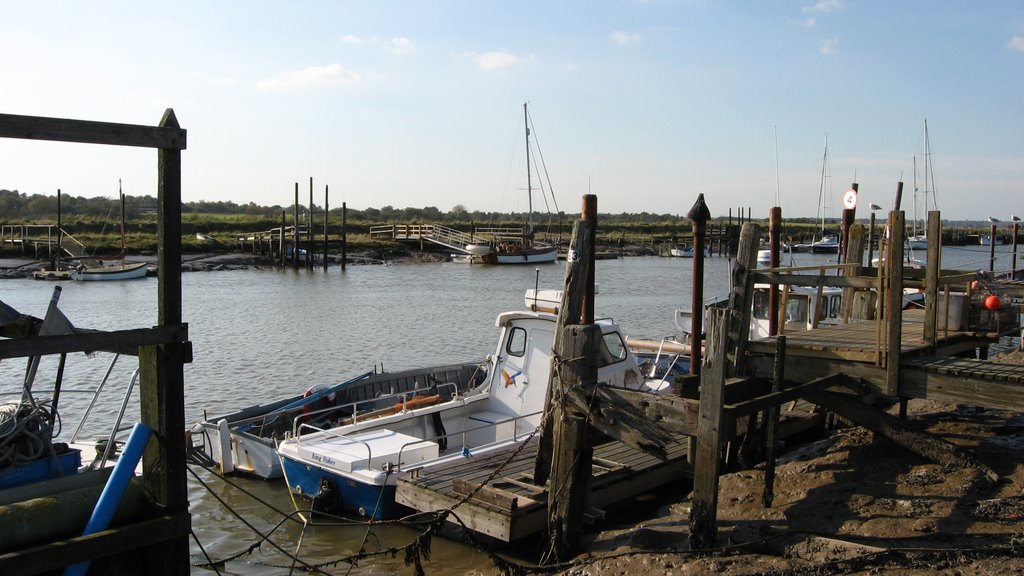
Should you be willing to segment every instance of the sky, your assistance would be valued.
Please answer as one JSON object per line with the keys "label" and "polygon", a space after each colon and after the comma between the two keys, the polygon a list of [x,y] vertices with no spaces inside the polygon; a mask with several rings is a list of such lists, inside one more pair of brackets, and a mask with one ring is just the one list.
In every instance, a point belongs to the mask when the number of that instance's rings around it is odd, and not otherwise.
{"label": "sky", "polygon": [[[891,209],[899,180],[904,182],[903,210],[923,214],[925,190],[947,221],[1024,215],[1024,2],[1014,0],[976,2],[831,0],[783,1],[654,0],[280,1],[181,0],[173,3],[0,0],[0,113],[156,125],[169,107],[189,136],[182,162],[183,200],[290,206],[298,183],[300,203],[308,203],[312,178],[314,202],[354,208],[408,207],[513,212],[528,210],[522,104],[529,102],[535,160],[542,156],[546,175],[533,195],[534,210],[578,212],[582,194],[597,194],[600,213],[686,214],[701,193],[714,217],[743,210],[763,219],[775,204],[789,217],[839,216],[844,191],[859,182],[858,215],[866,216],[870,202]],[[127,195],[157,195],[155,150],[0,139],[0,188],[31,194],[116,197],[119,178]],[[931,168],[927,189],[923,183],[926,158]]]}

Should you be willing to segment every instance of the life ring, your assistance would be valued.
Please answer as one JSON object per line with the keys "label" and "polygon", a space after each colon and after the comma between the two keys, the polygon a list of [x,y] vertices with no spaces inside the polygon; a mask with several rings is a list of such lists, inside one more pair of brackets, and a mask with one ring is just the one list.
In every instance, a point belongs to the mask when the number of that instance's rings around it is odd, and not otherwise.
{"label": "life ring", "polygon": [[329,389],[328,385],[320,384],[315,384],[305,391],[302,398],[307,398],[315,394],[320,394],[321,398],[312,402],[310,402],[302,406],[302,412],[307,413],[311,412],[316,404],[322,400],[326,400],[326,405],[317,406],[319,408],[323,408],[332,404],[334,400],[334,394],[325,394]]}

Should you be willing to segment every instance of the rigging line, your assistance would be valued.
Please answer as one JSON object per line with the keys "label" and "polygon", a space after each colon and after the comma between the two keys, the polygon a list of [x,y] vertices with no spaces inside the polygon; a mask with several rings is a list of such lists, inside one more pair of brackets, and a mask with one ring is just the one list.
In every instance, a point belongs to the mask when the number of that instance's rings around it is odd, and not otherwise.
{"label": "rigging line", "polygon": [[547,181],[549,191],[550,190],[552,201],[555,207],[556,212],[559,210],[552,186],[550,181],[550,177],[544,159],[542,150],[540,147],[538,136],[532,120],[532,115],[527,112],[530,122],[531,135],[533,135],[537,150],[540,157],[541,165],[543,169],[545,178]]}

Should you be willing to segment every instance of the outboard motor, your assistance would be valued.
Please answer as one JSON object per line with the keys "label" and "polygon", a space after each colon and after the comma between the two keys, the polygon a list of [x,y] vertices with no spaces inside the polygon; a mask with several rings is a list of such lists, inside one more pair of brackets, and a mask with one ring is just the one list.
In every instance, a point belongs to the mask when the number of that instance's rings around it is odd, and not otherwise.
{"label": "outboard motor", "polygon": [[316,513],[328,514],[340,508],[340,494],[331,479],[327,478],[322,478],[317,492],[311,500],[311,509]]}

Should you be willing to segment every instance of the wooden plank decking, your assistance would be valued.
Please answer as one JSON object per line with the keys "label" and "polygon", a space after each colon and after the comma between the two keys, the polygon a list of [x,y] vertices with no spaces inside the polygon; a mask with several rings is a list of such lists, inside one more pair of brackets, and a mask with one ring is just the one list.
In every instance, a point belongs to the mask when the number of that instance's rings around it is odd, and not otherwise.
{"label": "wooden plank decking", "polygon": [[[475,497],[457,506],[448,521],[463,524],[471,530],[509,543],[546,530],[548,494],[546,488],[533,485],[534,464],[537,454],[537,442],[535,438],[510,460],[515,449],[511,448],[488,454],[466,458],[441,466],[413,471],[409,477],[399,478],[396,494],[397,502],[418,511],[444,510],[455,506],[467,492],[466,486],[475,487],[484,482],[497,470],[502,469]],[[688,455],[688,436],[676,435],[676,441],[668,447],[668,461],[663,461],[620,442],[608,442],[595,447],[591,483],[591,506],[602,509],[675,481],[692,478],[692,468]],[[789,409],[783,408],[779,437],[791,436],[822,425],[824,416],[809,403],[800,400]]]}

